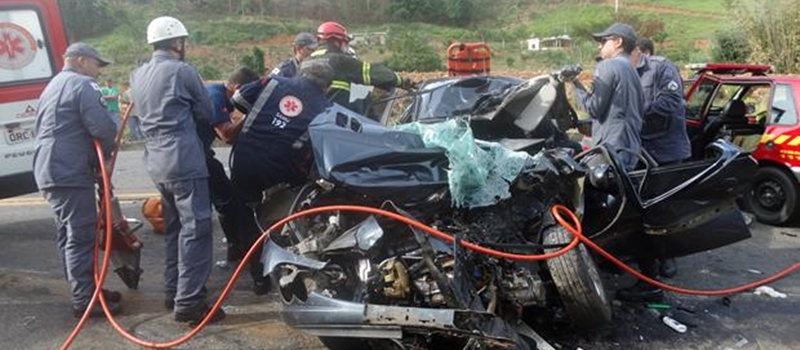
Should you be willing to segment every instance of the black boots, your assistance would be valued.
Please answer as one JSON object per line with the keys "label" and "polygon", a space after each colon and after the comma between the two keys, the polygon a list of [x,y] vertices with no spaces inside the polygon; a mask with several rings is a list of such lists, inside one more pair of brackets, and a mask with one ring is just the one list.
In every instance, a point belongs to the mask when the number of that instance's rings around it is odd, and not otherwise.
{"label": "black boots", "polygon": [[[200,323],[207,315],[211,310],[209,306],[205,304],[201,305],[203,306],[197,308],[196,310],[175,312],[174,317],[175,321],[180,322],[186,322],[193,327]],[[226,316],[225,312],[221,308],[217,310],[209,321],[209,323],[214,323],[223,320]]]}
{"label": "black boots", "polygon": [[[122,295],[118,292],[103,289],[102,293],[107,303],[108,308],[112,315],[118,314],[121,308],[120,304],[122,299]],[[102,317],[104,314],[100,301],[98,300],[93,308],[90,313],[90,317]],[[82,307],[73,307],[73,317],[78,318],[82,317],[86,310],[86,306]]]}

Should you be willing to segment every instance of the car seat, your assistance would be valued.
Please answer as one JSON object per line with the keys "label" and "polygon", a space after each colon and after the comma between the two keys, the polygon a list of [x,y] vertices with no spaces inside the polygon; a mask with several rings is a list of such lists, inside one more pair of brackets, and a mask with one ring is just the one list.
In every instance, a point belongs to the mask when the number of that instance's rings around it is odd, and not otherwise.
{"label": "car seat", "polygon": [[746,117],[747,107],[743,101],[739,100],[731,100],[726,104],[721,113],[720,116],[709,122],[705,127],[704,134],[709,142],[716,138],[723,127],[728,127],[728,128],[747,125],[748,121]]}

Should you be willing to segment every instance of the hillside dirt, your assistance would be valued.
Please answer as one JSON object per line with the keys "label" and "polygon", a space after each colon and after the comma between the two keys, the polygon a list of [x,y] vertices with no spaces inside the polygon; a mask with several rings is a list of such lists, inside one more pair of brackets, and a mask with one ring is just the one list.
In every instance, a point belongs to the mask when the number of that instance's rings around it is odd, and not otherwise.
{"label": "hillside dirt", "polygon": [[[725,19],[725,16],[702,11],[690,10],[652,4],[629,2],[625,1],[624,6],[626,8],[632,8],[638,10],[661,13],[682,15],[707,18],[712,19]],[[615,0],[605,0],[606,5],[614,6]]]}

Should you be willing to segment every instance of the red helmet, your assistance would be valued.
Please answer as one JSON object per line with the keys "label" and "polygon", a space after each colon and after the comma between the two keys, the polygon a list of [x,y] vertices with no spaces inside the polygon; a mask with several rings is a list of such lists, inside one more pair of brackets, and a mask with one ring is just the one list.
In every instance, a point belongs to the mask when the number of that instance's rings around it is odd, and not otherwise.
{"label": "red helmet", "polygon": [[337,22],[329,21],[321,24],[318,28],[317,33],[317,37],[323,40],[332,39],[337,39],[345,42],[349,42],[349,39],[346,28]]}

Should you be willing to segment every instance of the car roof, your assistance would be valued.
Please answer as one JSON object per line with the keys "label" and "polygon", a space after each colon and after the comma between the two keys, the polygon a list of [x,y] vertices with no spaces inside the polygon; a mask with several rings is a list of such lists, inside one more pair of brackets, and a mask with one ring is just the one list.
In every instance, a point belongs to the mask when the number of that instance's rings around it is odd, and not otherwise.
{"label": "car roof", "polygon": [[711,75],[711,74],[707,76],[712,76],[716,79],[723,82],[759,82],[772,82],[788,84],[800,84],[800,75],[777,75],[755,76],[749,76]]}

